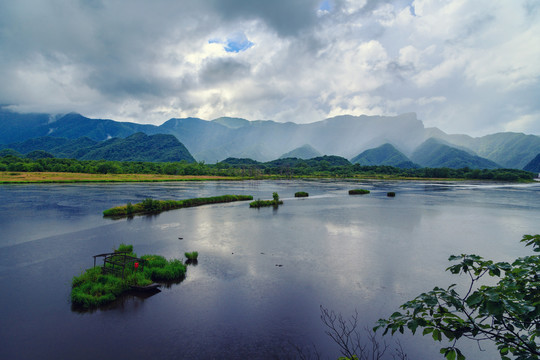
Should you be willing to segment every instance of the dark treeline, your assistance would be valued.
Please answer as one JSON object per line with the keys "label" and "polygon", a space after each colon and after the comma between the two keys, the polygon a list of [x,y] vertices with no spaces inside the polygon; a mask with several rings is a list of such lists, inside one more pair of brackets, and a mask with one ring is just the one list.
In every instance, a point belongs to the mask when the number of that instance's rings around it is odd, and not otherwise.
{"label": "dark treeline", "polygon": [[280,159],[264,163],[260,163],[250,159],[243,159],[229,158],[215,166],[236,168],[252,174],[277,175],[286,177],[303,176],[331,176],[344,178],[358,176],[374,177],[382,175],[406,178],[444,178],[513,181],[525,181],[532,180],[536,174],[527,171],[515,169],[473,169],[466,167],[458,169],[448,168],[401,168],[389,166],[362,166],[358,164],[352,164],[344,158],[336,156],[324,156],[306,160],[292,158]]}
{"label": "dark treeline", "polygon": [[345,178],[359,176],[371,177],[382,176],[409,178],[446,178],[515,181],[533,180],[535,173],[514,169],[471,169],[466,167],[461,169],[443,168],[422,168],[406,169],[389,166],[362,166],[358,164],[352,164],[346,159],[335,156],[325,156],[307,160],[293,158],[276,160],[262,163],[249,159],[227,159],[216,164],[207,164],[203,162],[189,163],[185,161],[156,163],[154,162],[89,160],[62,159],[49,157],[39,158],[23,157],[10,154],[0,157],[0,171],[35,172],[61,172],[107,174],[150,174],[183,175],[232,176],[250,177],[275,176],[288,178],[305,176]]}

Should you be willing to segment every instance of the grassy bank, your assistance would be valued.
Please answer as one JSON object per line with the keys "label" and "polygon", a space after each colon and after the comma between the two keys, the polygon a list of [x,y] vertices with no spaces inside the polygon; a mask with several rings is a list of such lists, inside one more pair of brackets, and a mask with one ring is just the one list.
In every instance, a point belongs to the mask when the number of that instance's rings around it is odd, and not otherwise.
{"label": "grassy bank", "polygon": [[123,206],[119,206],[103,211],[103,215],[106,217],[121,217],[148,214],[156,214],[164,211],[197,206],[208,204],[222,203],[251,200],[254,198],[249,195],[223,195],[221,196],[202,198],[197,198],[182,200],[161,200],[145,199],[143,202],[134,204],[129,203]]}
{"label": "grassy bank", "polygon": [[[367,180],[402,180],[425,181],[468,181],[472,180],[487,181],[509,181],[502,179],[486,179],[447,177],[419,177],[385,174],[354,174],[346,176],[334,174],[315,175],[297,175],[287,176],[273,175],[241,176],[186,175],[142,174],[98,174],[82,173],[60,172],[44,172],[0,171],[0,184],[50,183],[98,183],[119,182],[150,182],[183,181],[238,180],[270,180],[293,179],[344,179]],[[532,178],[528,179],[521,179],[510,181],[523,183],[528,182],[533,182]]]}
{"label": "grassy bank", "polygon": [[215,180],[237,180],[242,179],[237,177],[198,175],[173,175],[151,174],[100,174],[78,173],[54,172],[19,172],[5,171],[0,173],[0,183],[67,183],[90,182],[151,182],[174,181],[192,181]]}
{"label": "grassy bank", "polygon": [[[72,281],[71,301],[74,306],[80,307],[85,309],[94,308],[111,302],[115,300],[124,293],[128,291],[134,286],[144,287],[155,282],[170,282],[182,280],[186,272],[186,266],[179,259],[167,260],[163,257],[158,255],[145,255],[140,258],[143,263],[140,267],[138,262],[135,267],[131,263],[125,267],[124,273],[124,277],[111,274],[104,274],[103,267],[99,266],[88,269],[79,276],[75,276]],[[137,255],[133,251],[133,246],[121,244],[115,251],[121,259],[121,253],[137,258]]]}

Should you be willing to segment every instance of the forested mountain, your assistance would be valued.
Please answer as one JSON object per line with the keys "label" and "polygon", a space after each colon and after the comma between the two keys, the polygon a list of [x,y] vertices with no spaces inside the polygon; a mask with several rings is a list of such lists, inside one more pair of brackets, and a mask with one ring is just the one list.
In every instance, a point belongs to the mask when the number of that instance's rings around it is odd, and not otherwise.
{"label": "forested mountain", "polygon": [[36,114],[20,114],[5,110],[0,109],[0,144],[19,142],[29,139],[39,137],[49,136],[72,139],[76,139],[82,137],[87,137],[96,141],[101,141],[109,139],[113,137],[126,137],[136,132],[143,132],[147,134],[154,134],[159,133],[157,126],[113,121],[114,120],[92,119],[88,118],[76,113],[71,113],[64,115]]}
{"label": "forested mountain", "polygon": [[180,161],[194,162],[195,160],[186,148],[172,135],[157,134],[149,136],[143,133],[136,133],[125,138],[115,138],[99,142],[93,140],[86,137],[75,139],[48,137],[42,137],[34,139],[30,139],[20,143],[15,143],[4,145],[0,145],[0,148],[12,149],[22,154],[26,154],[35,151],[42,150],[60,158],[70,158],[82,160],[102,160],[167,162]]}
{"label": "forested mountain", "polygon": [[[319,154],[333,154],[350,159],[366,150],[376,148],[386,143],[390,143],[409,158],[422,143],[432,137],[440,139],[452,147],[490,160],[504,167],[521,169],[540,152],[540,136],[515,133],[501,133],[475,138],[465,135],[449,135],[436,128],[426,128],[413,112],[396,116],[355,116],[345,115],[307,124],[279,123],[269,120],[250,121],[239,118],[224,117],[209,121],[196,118],[171,119],[159,126],[87,118],[79,114],[56,115],[42,114],[20,114],[0,109],[0,145],[47,136],[62,137],[70,139],[85,137],[95,141],[102,141],[116,137],[125,138],[140,131],[148,135],[161,134],[173,134],[197,160],[214,163],[229,157],[253,159],[259,161],[270,161],[286,154],[295,157],[309,157],[295,152],[307,144],[317,149]],[[464,163],[457,158],[454,163]],[[468,159],[475,163],[479,161]]]}
{"label": "forested mountain", "polygon": [[302,146],[284,154],[280,156],[280,159],[285,158],[290,158],[309,159],[321,156],[322,154],[308,144],[306,144]]}
{"label": "forested mountain", "polygon": [[502,166],[508,168],[514,168],[523,169],[526,164],[533,159],[536,154],[540,153],[540,137],[538,136],[512,132],[498,133],[475,138],[465,135],[448,135],[441,132],[435,136],[455,145],[463,146],[473,151],[479,156],[489,159]]}
{"label": "forested mountain", "polygon": [[196,161],[182,143],[180,143],[173,135],[159,134],[149,136],[143,133],[136,133],[124,139],[116,138],[101,142],[92,147],[89,151],[80,158],[82,160],[97,160],[101,159],[123,161],[143,161],[166,162],[183,161],[192,162]]}
{"label": "forested mountain", "polygon": [[463,150],[452,147],[435,138],[431,138],[427,140],[415,150],[411,157],[412,161],[424,167],[438,168],[442,167],[453,168],[455,169],[467,167],[473,169],[491,169],[500,168],[499,165],[489,160],[469,153]]}
{"label": "forested mountain", "polygon": [[539,173],[540,173],[540,153],[524,167],[523,170],[528,171]]}
{"label": "forested mountain", "polygon": [[392,145],[387,143],[376,148],[367,150],[350,160],[354,164],[358,164],[363,166],[378,165],[384,165],[402,168],[416,168],[420,165],[415,164],[401,152]]}

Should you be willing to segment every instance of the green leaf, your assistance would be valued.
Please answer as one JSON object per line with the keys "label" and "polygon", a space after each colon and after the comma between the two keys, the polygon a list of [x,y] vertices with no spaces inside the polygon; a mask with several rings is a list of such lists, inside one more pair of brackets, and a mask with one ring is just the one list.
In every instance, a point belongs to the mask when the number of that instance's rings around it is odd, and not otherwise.
{"label": "green leaf", "polygon": [[456,358],[456,352],[452,349],[448,351],[445,355],[446,359],[451,360],[455,360]]}
{"label": "green leaf", "polygon": [[468,306],[473,307],[478,304],[483,300],[483,297],[481,293],[477,291],[476,291],[470,295],[467,299],[466,302]]}

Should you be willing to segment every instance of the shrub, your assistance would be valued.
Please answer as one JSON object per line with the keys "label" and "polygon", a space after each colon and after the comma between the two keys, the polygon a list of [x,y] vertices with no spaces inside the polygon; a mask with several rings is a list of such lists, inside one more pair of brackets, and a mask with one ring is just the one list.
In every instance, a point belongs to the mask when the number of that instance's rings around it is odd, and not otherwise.
{"label": "shrub", "polygon": [[387,192],[387,196],[390,197],[395,197],[395,192]]}
{"label": "shrub", "polygon": [[300,191],[302,192],[297,192],[293,195],[296,197],[307,197],[310,195],[306,192]]}

